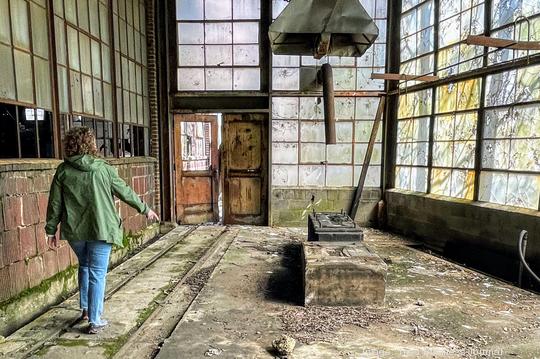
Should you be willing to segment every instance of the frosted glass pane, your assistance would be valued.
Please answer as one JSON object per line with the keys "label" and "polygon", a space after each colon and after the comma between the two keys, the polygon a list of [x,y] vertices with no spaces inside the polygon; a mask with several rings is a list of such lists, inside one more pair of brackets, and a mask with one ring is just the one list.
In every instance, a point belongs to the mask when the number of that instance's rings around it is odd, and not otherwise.
{"label": "frosted glass pane", "polygon": [[517,139],[511,141],[510,152],[510,160],[509,167],[511,170],[530,171],[540,171],[540,139]]}
{"label": "frosted glass pane", "polygon": [[[368,144],[355,144],[355,164],[363,164],[367,150]],[[374,146],[370,162],[371,165],[377,165],[381,164],[382,145],[379,143]]]}
{"label": "frosted glass pane", "polygon": [[67,65],[66,60],[67,62],[66,55],[66,38],[65,34],[64,21],[56,16],[55,21],[56,50],[57,62],[62,65]]}
{"label": "frosted glass pane", "polygon": [[356,98],[356,108],[355,119],[365,119],[372,120],[375,118],[379,103],[380,99],[376,97],[372,98],[362,97],[364,98]]}
{"label": "frosted glass pane", "polygon": [[104,118],[107,119],[112,119],[113,114],[112,95],[112,88],[109,84],[105,83],[103,83],[103,89],[104,109]]}
{"label": "frosted glass pane", "polygon": [[89,9],[89,10],[90,33],[94,36],[98,38],[100,37],[99,17],[99,13],[98,0],[90,0],[88,1]]}
{"label": "frosted glass pane", "polygon": [[234,19],[260,19],[260,0],[233,0],[233,15]]}
{"label": "frosted glass pane", "polygon": [[67,37],[68,53],[69,65],[71,69],[79,71],[80,70],[79,53],[79,47],[78,32],[74,29],[68,26],[67,29]]}
{"label": "frosted glass pane", "polygon": [[32,41],[33,53],[40,56],[44,58],[48,58],[48,48],[49,42],[47,18],[46,10],[43,8],[33,3],[29,3],[30,5],[31,16],[32,26]]}
{"label": "frosted glass pane", "polygon": [[94,107],[94,111],[96,116],[104,117],[103,116],[104,111],[103,108],[103,93],[101,83],[102,82],[94,78],[93,83],[93,87]]}
{"label": "frosted glass pane", "polygon": [[273,163],[278,164],[298,164],[298,144],[294,143],[295,144],[289,143],[272,143],[272,159]]}
{"label": "frosted glass pane", "polygon": [[[356,122],[355,133],[355,142],[368,142],[370,138],[372,129],[373,127],[373,122],[371,121],[358,121]],[[376,141],[380,142],[382,139],[382,126],[379,126],[378,133],[377,131]]]}
{"label": "frosted glass pane", "polygon": [[326,161],[326,145],[319,143],[301,143],[301,163],[320,163]]}
{"label": "frosted glass pane", "polygon": [[353,130],[353,123],[351,122],[339,122],[335,124],[336,128],[336,139],[338,143],[345,142],[352,142]]}
{"label": "frosted glass pane", "polygon": [[82,84],[83,112],[87,113],[88,114],[94,114],[93,93],[92,85],[92,81],[91,77],[84,75],[81,76]]}
{"label": "frosted glass pane", "polygon": [[50,77],[49,62],[38,57],[34,57],[35,82],[36,90],[36,106],[49,110],[53,109],[52,108],[52,94]]}
{"label": "frosted glass pane", "polygon": [[136,92],[137,94],[141,94],[142,92],[142,80],[141,75],[142,67],[136,64],[135,66],[136,82]]}
{"label": "frosted glass pane", "polygon": [[410,179],[411,173],[411,168],[409,167],[404,167],[396,166],[395,181],[395,187],[398,188],[407,190],[411,190],[411,177]]}
{"label": "frosted glass pane", "polygon": [[411,148],[412,164],[415,165],[419,165],[426,166],[428,161],[428,143],[426,142],[419,142],[417,143],[413,143]]}
{"label": "frosted glass pane", "polygon": [[65,11],[65,19],[75,25],[77,25],[77,2],[75,1],[64,1]]}
{"label": "frosted glass pane", "polygon": [[88,0],[77,0],[77,5],[78,21],[79,27],[87,31],[89,31],[89,26],[88,5]]}
{"label": "frosted glass pane", "polygon": [[70,86],[71,106],[71,110],[75,112],[82,112],[82,96],[81,78],[79,73],[74,71],[70,71]]}
{"label": "frosted glass pane", "polygon": [[101,49],[100,44],[96,41],[92,40],[91,43],[92,68],[92,73],[94,77],[101,79]]}
{"label": "frosted glass pane", "polygon": [[396,163],[400,165],[412,165],[412,144],[410,143],[399,143],[401,144],[397,144],[397,150]]}
{"label": "frosted glass pane", "polygon": [[298,186],[298,167],[295,165],[272,165],[272,184],[275,186]]}
{"label": "frosted glass pane", "polygon": [[234,43],[258,43],[259,35],[259,24],[256,22],[235,22],[233,25],[233,37]]}
{"label": "frosted glass pane", "polygon": [[277,119],[298,119],[298,114],[299,98],[295,97],[272,97],[272,118]]}
{"label": "frosted glass pane", "polygon": [[453,147],[452,142],[435,142],[433,146],[433,165],[436,166],[448,167],[452,167],[452,159]]}
{"label": "frosted glass pane", "polygon": [[109,44],[109,31],[108,14],[108,10],[105,4],[100,3],[99,5],[100,27],[100,36],[101,40],[107,44]]}
{"label": "frosted glass pane", "polygon": [[372,90],[376,91],[380,91],[384,90],[384,80],[375,80],[371,79],[371,75],[373,70],[369,68],[357,68],[357,90],[364,90],[368,91]]}
{"label": "frosted glass pane", "polygon": [[324,123],[318,122],[307,122],[303,121],[301,124],[301,142],[325,142],[325,130]]}
{"label": "frosted glass pane", "polygon": [[486,80],[486,106],[493,106],[509,104],[514,102],[516,87],[516,82],[517,72],[513,70],[511,71],[505,72],[488,76]]}
{"label": "frosted glass pane", "polygon": [[[366,178],[364,183],[365,187],[380,187],[381,170],[381,166],[369,166]],[[354,171],[354,180],[353,184],[355,187],[358,183],[362,170],[362,166],[355,166]]]}
{"label": "frosted glass pane", "polygon": [[232,7],[231,0],[205,0],[205,18],[208,20],[223,20],[232,19]]}
{"label": "frosted glass pane", "polygon": [[496,141],[488,140],[483,141],[482,160],[482,165],[484,168],[499,169],[509,169],[510,151],[510,140],[500,140]]}
{"label": "frosted glass pane", "polygon": [[299,56],[281,55],[272,55],[272,63],[274,67],[296,67],[300,66],[299,60]]}
{"label": "frosted glass pane", "polygon": [[301,119],[321,120],[324,119],[323,100],[319,97],[300,97],[300,111],[299,115]]}
{"label": "frosted glass pane", "polygon": [[204,69],[200,68],[185,68],[187,69],[179,68],[178,71],[178,90],[182,91],[197,90],[205,90],[205,78]]}
{"label": "frosted glass pane", "polygon": [[272,86],[274,90],[299,90],[299,68],[272,68]]}
{"label": "frosted glass pane", "polygon": [[326,185],[332,187],[337,187],[352,186],[353,170],[352,166],[327,166]]}
{"label": "frosted glass pane", "polygon": [[178,38],[179,44],[204,44],[204,25],[201,23],[178,23]]}
{"label": "frosted glass pane", "polygon": [[179,58],[179,66],[204,66],[204,46],[194,45],[180,45],[178,54]]}
{"label": "frosted glass pane", "polygon": [[462,168],[474,168],[475,154],[476,142],[472,141],[459,141],[454,143],[453,163],[453,167]]}
{"label": "frosted glass pane", "polygon": [[427,168],[414,167],[411,169],[410,178],[410,190],[415,191],[422,192],[426,192],[427,190],[427,181],[428,173]]}
{"label": "frosted glass pane", "polygon": [[2,70],[0,73],[0,99],[7,99],[16,100],[14,73],[15,73],[13,65],[13,56],[11,47],[1,44],[0,45],[0,63],[2,63]]}
{"label": "frosted glass pane", "polygon": [[81,72],[82,72],[88,75],[91,75],[91,58],[90,41],[89,37],[81,33],[80,34],[79,38],[81,65]]}
{"label": "frosted glass pane", "polygon": [[306,165],[300,165],[299,168],[299,186],[312,186],[323,187],[325,184],[325,173],[326,175],[325,166],[320,165],[318,166]]}
{"label": "frosted glass pane", "polygon": [[260,90],[260,68],[234,68],[234,82],[233,84],[234,90]]}
{"label": "frosted glass pane", "polygon": [[471,200],[473,199],[474,191],[474,180],[475,176],[474,171],[452,170],[452,178],[450,192],[450,196],[460,198]]}
{"label": "frosted glass pane", "polygon": [[206,66],[228,66],[232,65],[232,46],[228,45],[205,45],[206,59]]}
{"label": "frosted glass pane", "polygon": [[239,65],[244,66],[257,66],[259,63],[259,45],[234,45],[233,48],[234,64],[235,66]]}
{"label": "frosted glass pane", "polygon": [[[335,90],[348,90],[352,91],[356,89],[356,68],[334,68],[333,70],[334,84]],[[370,72],[371,75],[371,69]]]}
{"label": "frosted glass pane", "polygon": [[506,204],[506,194],[508,178],[508,173],[486,172],[482,172],[480,176],[479,195],[479,200],[502,204]]}
{"label": "frosted glass pane", "polygon": [[136,67],[134,62],[130,60],[129,63],[129,85],[129,89],[131,92],[135,92],[136,90],[136,71],[135,69]]}
{"label": "frosted glass pane", "polygon": [[327,145],[327,159],[328,163],[333,164],[348,164],[352,163],[352,144],[338,144],[334,145]]}
{"label": "frosted glass pane", "polygon": [[[13,44],[18,47],[29,50],[30,48],[29,25],[27,2],[23,0],[10,0],[11,10],[11,23],[13,40]],[[5,14],[1,16],[7,16]]]}
{"label": "frosted glass pane", "polygon": [[31,57],[29,54],[22,52],[18,50],[14,50],[15,71],[17,91],[18,100],[24,102],[30,103],[34,103],[33,88],[33,81],[32,70]]}
{"label": "frosted glass pane", "polygon": [[206,90],[232,90],[232,69],[230,68],[220,69],[205,69],[206,75]]}
{"label": "frosted glass pane", "polygon": [[110,62],[111,64],[110,55],[110,50],[108,46],[103,45],[101,48],[102,54],[101,53],[102,58],[103,76],[103,80],[107,82],[111,82],[111,75]]}
{"label": "frosted glass pane", "polygon": [[272,140],[275,142],[298,142],[298,121],[292,121],[272,120]]}
{"label": "frosted glass pane", "polygon": [[451,170],[445,169],[433,168],[432,170],[431,189],[431,193],[448,196],[450,196],[451,190],[450,191],[451,183]]}
{"label": "frosted glass pane", "polygon": [[[10,21],[9,16],[0,16],[0,42],[6,43],[7,44],[11,44],[11,38]],[[8,0],[0,0],[0,14],[8,14],[9,12],[9,7]]]}
{"label": "frosted glass pane", "polygon": [[335,99],[335,112],[336,120],[350,120],[354,119],[355,105],[355,99],[351,97],[340,97]]}
{"label": "frosted glass pane", "polygon": [[510,205],[535,209],[538,209],[538,201],[540,194],[540,176],[530,175],[514,174],[510,173],[508,176],[508,181],[507,204]]}
{"label": "frosted glass pane", "polygon": [[228,44],[232,43],[232,23],[205,23],[205,40],[206,44]]}

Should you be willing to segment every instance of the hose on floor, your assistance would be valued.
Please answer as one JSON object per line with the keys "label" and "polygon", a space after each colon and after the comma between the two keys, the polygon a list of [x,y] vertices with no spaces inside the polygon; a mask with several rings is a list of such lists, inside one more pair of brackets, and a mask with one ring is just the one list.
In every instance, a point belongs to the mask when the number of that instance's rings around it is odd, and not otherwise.
{"label": "hose on floor", "polygon": [[526,230],[522,230],[520,234],[519,241],[519,253],[520,259],[524,268],[526,268],[529,273],[540,283],[540,277],[537,276],[532,270],[527,263],[524,256],[524,248],[526,248],[527,239],[528,237],[528,233]]}

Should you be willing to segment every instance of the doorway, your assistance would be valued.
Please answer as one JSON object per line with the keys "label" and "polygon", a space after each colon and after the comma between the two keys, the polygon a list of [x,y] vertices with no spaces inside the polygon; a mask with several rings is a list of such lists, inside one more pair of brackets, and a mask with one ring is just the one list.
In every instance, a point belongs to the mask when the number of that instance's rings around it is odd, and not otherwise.
{"label": "doorway", "polygon": [[265,225],[268,221],[268,116],[263,114],[179,114],[174,116],[175,182],[175,197],[177,222],[181,224],[190,224],[211,223]]}

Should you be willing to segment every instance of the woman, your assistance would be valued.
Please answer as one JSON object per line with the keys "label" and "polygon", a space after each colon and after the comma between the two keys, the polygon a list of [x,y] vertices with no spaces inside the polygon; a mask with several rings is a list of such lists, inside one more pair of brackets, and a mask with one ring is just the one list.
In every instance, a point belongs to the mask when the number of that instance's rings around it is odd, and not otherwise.
{"label": "woman", "polygon": [[57,246],[58,239],[56,238],[57,226],[61,222],[61,238],[67,240],[78,258],[79,270],[80,305],[83,312],[81,318],[89,320],[88,333],[94,334],[107,325],[107,321],[101,318],[105,291],[106,274],[112,245],[122,246],[123,233],[121,220],[116,210],[113,194],[151,220],[159,220],[157,214],[141,201],[137,195],[119,176],[116,170],[105,161],[99,158],[95,138],[91,130],[86,127],[75,127],[67,133],[64,142],[65,161],[57,168],[50,190],[47,214],[46,232],[50,246]]}

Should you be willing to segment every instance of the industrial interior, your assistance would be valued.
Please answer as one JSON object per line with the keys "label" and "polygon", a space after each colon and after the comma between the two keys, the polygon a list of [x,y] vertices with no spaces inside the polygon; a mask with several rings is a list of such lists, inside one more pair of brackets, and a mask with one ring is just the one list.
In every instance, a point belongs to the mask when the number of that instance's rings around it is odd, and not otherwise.
{"label": "industrial interior", "polygon": [[[0,357],[13,358],[417,358],[540,358],[540,2],[536,0],[0,0]],[[100,157],[107,161],[146,204],[160,214],[160,222],[153,222],[116,198],[116,207],[123,229],[123,246],[114,246],[110,259],[103,314],[110,326],[95,336],[85,333],[78,304],[78,260],[65,239],[56,248],[47,245],[45,227],[48,198],[55,171],[65,158],[62,142],[69,129],[84,126],[93,129]]]}

